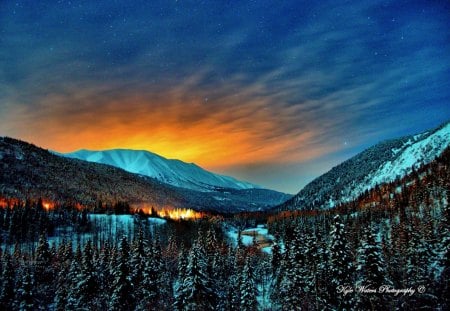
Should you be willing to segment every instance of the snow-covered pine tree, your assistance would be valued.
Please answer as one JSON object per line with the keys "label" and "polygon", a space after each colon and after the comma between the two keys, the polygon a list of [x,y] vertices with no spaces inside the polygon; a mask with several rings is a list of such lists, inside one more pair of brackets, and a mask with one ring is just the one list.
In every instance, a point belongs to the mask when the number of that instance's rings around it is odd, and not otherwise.
{"label": "snow-covered pine tree", "polygon": [[184,248],[182,249],[179,254],[178,259],[178,275],[175,286],[175,292],[174,299],[175,297],[174,308],[176,310],[182,310],[183,308],[184,303],[185,299],[186,299],[185,294],[187,294],[187,289],[183,287],[185,285],[184,280],[187,274],[188,259],[188,255]]}
{"label": "snow-covered pine tree", "polygon": [[272,249],[271,262],[272,274],[274,277],[280,267],[280,265],[282,258],[281,249],[279,244],[275,241],[273,244]]}
{"label": "snow-covered pine tree", "polygon": [[419,226],[419,220],[417,217],[412,219],[409,230],[410,234],[410,238],[407,251],[407,268],[408,286],[427,286],[429,281],[430,276],[429,271],[429,262],[430,256],[426,242],[420,230],[418,230]]}
{"label": "snow-covered pine tree", "polygon": [[72,242],[69,239],[68,243],[63,241],[60,246],[58,252],[58,256],[59,268],[56,277],[56,283],[57,283],[54,302],[55,302],[55,306],[58,311],[62,311],[66,309],[67,300],[71,282],[69,278],[69,273],[73,256]]}
{"label": "snow-covered pine tree", "polygon": [[304,269],[305,269],[305,282],[307,285],[307,298],[310,304],[309,307],[312,308],[319,309],[320,302],[319,297],[319,259],[320,261],[318,246],[318,240],[315,232],[312,228],[306,232],[305,243],[305,257],[307,265]]}
{"label": "snow-covered pine tree", "polygon": [[145,247],[143,234],[142,227],[141,227],[138,232],[137,236],[132,244],[131,257],[130,263],[131,279],[134,289],[134,294],[137,304],[141,305],[145,303],[143,301],[147,295],[146,290],[143,286],[143,280],[147,277],[145,269],[145,263],[147,259],[145,255]]}
{"label": "snow-covered pine tree", "polygon": [[215,284],[214,288],[217,293],[219,302],[217,309],[218,311],[225,310],[229,310],[228,303],[228,296],[230,283],[232,272],[232,262],[229,257],[229,253],[227,250],[227,246],[224,242],[224,244],[218,246],[214,253],[213,265],[212,272],[211,276]]}
{"label": "snow-covered pine tree", "polygon": [[280,305],[283,298],[282,289],[283,282],[288,264],[289,258],[289,253],[288,248],[289,242],[286,246],[287,250],[283,253],[280,253],[279,263],[277,267],[272,266],[273,273],[272,274],[272,281],[270,297],[273,305]]}
{"label": "snow-covered pine tree", "polygon": [[346,295],[338,292],[338,286],[347,286],[354,287],[354,269],[355,271],[353,256],[349,247],[346,234],[345,227],[339,215],[334,216],[334,225],[331,232],[330,255],[330,278],[335,294],[330,294],[330,301],[331,305],[340,310],[350,310],[354,309],[355,300],[353,294],[349,293]]}
{"label": "snow-covered pine tree", "polygon": [[241,297],[240,289],[242,281],[242,275],[240,272],[243,268],[245,252],[244,254],[244,246],[238,242],[235,252],[234,250],[234,257],[230,255],[230,259],[232,262],[233,268],[233,272],[230,278],[230,283],[229,289],[227,295],[229,302],[230,306],[230,310],[239,310],[240,307]]}
{"label": "snow-covered pine tree", "polygon": [[14,302],[14,309],[24,311],[33,311],[37,309],[38,305],[36,294],[35,292],[34,279],[29,268],[27,267],[21,270],[21,278],[19,281],[17,292]]}
{"label": "snow-covered pine tree", "polygon": [[251,259],[247,256],[242,272],[240,288],[240,310],[245,311],[250,311],[257,310],[258,304],[256,297],[257,297],[257,288],[255,284],[255,278],[252,267],[251,263]]}
{"label": "snow-covered pine tree", "polygon": [[[105,241],[100,251],[98,260],[96,264],[96,270],[97,278],[102,281],[99,284],[99,293],[110,293],[112,284],[113,284],[114,278],[112,271],[112,267],[111,262],[113,257],[111,247],[107,240]],[[107,309],[109,304],[109,296],[104,295],[100,295],[100,299],[99,304],[101,305],[101,309]]]}
{"label": "snow-covered pine tree", "polygon": [[182,307],[182,310],[186,311],[203,310],[214,310],[217,303],[217,296],[211,287],[211,281],[209,275],[207,275],[207,269],[205,259],[205,252],[198,241],[192,246],[189,257],[186,276],[185,277],[181,288],[184,292],[178,293],[186,298]]}
{"label": "snow-covered pine tree", "polygon": [[443,211],[443,217],[441,229],[441,247],[442,257],[441,262],[442,270],[441,274],[439,278],[440,288],[440,295],[442,299],[442,310],[450,310],[450,190],[447,190],[447,200],[446,205]]}
{"label": "snow-covered pine tree", "polygon": [[280,287],[280,291],[281,305],[283,310],[301,310],[310,303],[306,300],[306,295],[309,290],[309,284],[308,279],[309,275],[306,264],[306,248],[303,239],[302,233],[299,225],[296,225],[294,229],[292,240],[288,249],[286,264],[282,281]]}
{"label": "snow-covered pine tree", "polygon": [[47,305],[52,301],[52,297],[51,293],[53,292],[52,287],[54,284],[54,272],[52,266],[52,254],[51,254],[47,238],[45,235],[41,235],[38,244],[36,251],[35,260],[35,279],[37,290],[37,294],[39,298],[41,304]]}
{"label": "snow-covered pine tree", "polygon": [[390,220],[391,226],[391,234],[390,239],[391,241],[390,246],[391,254],[390,258],[387,258],[389,262],[388,271],[391,279],[396,288],[403,288],[407,285],[406,280],[406,270],[408,255],[407,257],[407,252],[410,234],[405,213],[402,207],[398,207],[398,211],[392,213],[393,215]]}
{"label": "snow-covered pine tree", "polygon": [[78,306],[77,281],[81,272],[81,262],[77,261],[77,257],[74,257],[71,262],[68,274],[65,278],[61,280],[62,287],[58,288],[56,292],[57,310],[76,310]]}
{"label": "snow-covered pine tree", "polygon": [[[168,277],[165,271],[161,256],[161,249],[159,246],[159,242],[156,241],[145,246],[144,251],[145,255],[141,258],[141,271],[135,271],[142,274],[142,280],[139,288],[136,292],[140,295],[137,301],[137,310],[147,310],[151,308],[167,309],[166,308],[170,301],[164,301],[167,290],[167,281]],[[171,295],[170,291],[167,296]]]}
{"label": "snow-covered pine tree", "polygon": [[127,238],[123,236],[120,243],[119,255],[117,265],[114,270],[114,275],[115,279],[112,288],[112,294],[109,306],[110,310],[134,310],[134,306],[133,287],[131,282],[131,278],[129,265],[130,255],[130,249]]}
{"label": "snow-covered pine tree", "polygon": [[173,289],[171,283],[171,277],[167,269],[162,256],[162,250],[161,243],[158,239],[154,239],[153,244],[150,251],[151,257],[149,262],[150,266],[148,267],[151,283],[148,284],[148,288],[153,296],[152,305],[158,304],[159,308],[168,309],[173,303]]}
{"label": "snow-covered pine tree", "polygon": [[84,248],[83,253],[80,273],[76,277],[75,291],[76,295],[76,308],[81,309],[81,308],[94,309],[98,307],[97,300],[97,295],[99,288],[99,283],[96,276],[95,269],[93,265],[93,253],[92,244],[89,239]]}
{"label": "snow-covered pine tree", "polygon": [[317,271],[315,275],[316,298],[314,303],[316,309],[329,309],[330,295],[335,295],[335,288],[330,287],[329,280],[329,274],[330,268],[328,264],[330,256],[329,248],[327,247],[328,241],[324,240],[329,236],[324,233],[329,231],[327,227],[328,222],[322,220],[321,218],[321,222],[316,220],[314,224],[316,232],[315,233],[316,240],[315,247],[317,251]]}
{"label": "snow-covered pine tree", "polygon": [[4,261],[2,272],[2,277],[1,275],[2,281],[0,291],[0,304],[1,308],[7,309],[12,309],[13,305],[14,298],[15,292],[15,271],[10,254],[5,253],[3,257],[3,263]]}
{"label": "snow-covered pine tree", "polygon": [[226,262],[225,267],[225,271],[222,272],[227,275],[226,281],[225,281],[223,290],[225,295],[221,297],[221,301],[219,304],[219,310],[234,310],[239,307],[239,303],[238,299],[235,294],[236,293],[235,280],[236,271],[235,266],[235,258],[236,260],[235,251],[236,251],[233,247],[229,247],[226,256],[223,257]]}
{"label": "snow-covered pine tree", "polygon": [[[365,239],[362,240],[362,244],[359,250],[358,267],[359,278],[357,284],[359,286],[366,286],[369,288],[379,290],[383,285],[390,286],[391,282],[387,279],[387,275],[382,250],[370,227],[365,230]],[[381,310],[387,307],[387,295],[382,293],[375,294],[363,294],[359,296],[358,303],[361,309]]]}

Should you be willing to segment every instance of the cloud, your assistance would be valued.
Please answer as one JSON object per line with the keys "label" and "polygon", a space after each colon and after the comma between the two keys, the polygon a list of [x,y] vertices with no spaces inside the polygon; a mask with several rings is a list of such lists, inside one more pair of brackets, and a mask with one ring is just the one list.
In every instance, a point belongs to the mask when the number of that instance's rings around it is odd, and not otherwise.
{"label": "cloud", "polygon": [[3,32],[0,50],[0,132],[60,151],[70,151],[81,148],[99,149],[116,147],[146,149],[171,157],[193,162],[222,172],[258,178],[254,182],[264,184],[263,170],[271,182],[291,172],[289,192],[295,187],[294,179],[304,180],[302,171],[309,162],[327,167],[342,157],[313,162],[328,155],[343,154],[350,156],[353,152],[383,139],[420,131],[436,125],[450,116],[449,100],[450,48],[446,30],[450,24],[439,4],[426,2],[398,8],[393,4],[370,1],[360,1],[345,5],[333,2],[307,3],[289,1],[274,7],[268,2],[249,3],[245,2],[207,5],[196,3],[138,2],[120,7],[108,1],[88,3],[69,9],[43,1],[16,7],[14,2],[6,1],[0,4],[0,28]]}

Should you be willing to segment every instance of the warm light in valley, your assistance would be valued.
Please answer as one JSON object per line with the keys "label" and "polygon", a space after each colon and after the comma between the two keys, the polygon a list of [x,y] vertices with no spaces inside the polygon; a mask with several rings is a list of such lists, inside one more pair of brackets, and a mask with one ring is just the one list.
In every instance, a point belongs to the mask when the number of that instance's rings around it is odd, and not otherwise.
{"label": "warm light in valley", "polygon": [[163,209],[157,211],[158,216],[165,218],[169,218],[171,219],[178,220],[183,219],[181,220],[194,219],[198,219],[204,217],[203,213],[194,211],[195,210],[189,209]]}
{"label": "warm light in valley", "polygon": [[199,219],[205,216],[205,213],[200,212],[190,209],[179,208],[175,208],[170,206],[158,208],[154,208],[152,205],[145,203],[137,204],[132,207],[135,212],[142,211],[142,212],[151,216],[155,214],[159,217],[165,218],[169,218],[174,220],[178,220],[183,219],[183,220],[192,219]]}

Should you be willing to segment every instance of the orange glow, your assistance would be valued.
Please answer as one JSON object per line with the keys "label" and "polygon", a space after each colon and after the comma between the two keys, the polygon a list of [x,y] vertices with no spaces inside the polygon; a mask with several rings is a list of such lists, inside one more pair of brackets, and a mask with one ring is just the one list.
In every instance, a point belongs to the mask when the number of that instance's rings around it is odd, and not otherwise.
{"label": "orange glow", "polygon": [[8,198],[0,197],[0,208],[13,207],[15,205],[21,204],[23,203],[19,200],[14,198]]}
{"label": "orange glow", "polygon": [[[163,94],[151,94],[141,95],[125,94],[120,98],[96,98],[94,94],[99,90],[80,90],[70,98],[51,97],[41,104],[39,109],[11,111],[13,124],[0,124],[0,130],[11,127],[15,124],[28,124],[18,129],[14,136],[42,147],[61,152],[71,152],[82,148],[96,150],[119,148],[146,150],[156,153],[168,158],[175,158],[187,162],[193,162],[207,169],[223,171],[230,167],[259,163],[284,163],[305,161],[335,149],[336,146],[318,146],[315,142],[321,135],[321,130],[313,124],[304,127],[302,121],[295,118],[304,114],[296,107],[286,107],[282,110],[272,106],[266,99],[245,94],[239,99],[230,95],[214,102],[210,100],[205,102],[204,96],[191,94],[189,82]],[[63,104],[67,101],[77,103],[73,105]],[[258,92],[258,86],[248,92]],[[297,128],[289,124],[303,125]],[[92,105],[99,100],[100,104]]]}
{"label": "orange glow", "polygon": [[190,219],[194,220],[195,219],[199,219],[205,217],[205,213],[195,211],[191,209],[175,208],[169,206],[160,208],[155,208],[151,205],[144,203],[140,203],[138,204],[133,204],[132,208],[134,212],[142,211],[143,213],[148,215],[152,215],[152,213],[156,213],[156,215],[162,218],[169,218],[175,220],[179,220],[181,219],[186,220]]}
{"label": "orange glow", "polygon": [[163,218],[168,218],[176,220],[200,219],[204,216],[203,213],[194,211],[195,210],[187,209],[165,209],[161,210],[157,210],[158,217],[159,216]]}
{"label": "orange glow", "polygon": [[52,202],[47,201],[43,201],[42,206],[43,204],[44,209],[48,211],[54,209],[55,204]]}
{"label": "orange glow", "polygon": [[[5,208],[9,206],[12,207],[15,205],[20,205],[25,204],[25,202],[16,198],[8,198],[0,197],[0,208]],[[49,211],[54,209],[56,204],[53,202],[49,200],[42,200],[42,206],[45,210]],[[36,200],[32,203],[36,203],[38,201]]]}

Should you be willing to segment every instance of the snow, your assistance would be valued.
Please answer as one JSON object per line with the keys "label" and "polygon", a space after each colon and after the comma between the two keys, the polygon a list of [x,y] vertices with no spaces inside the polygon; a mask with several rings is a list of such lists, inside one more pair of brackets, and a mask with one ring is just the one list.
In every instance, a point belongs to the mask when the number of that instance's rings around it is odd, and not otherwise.
{"label": "snow", "polygon": [[153,153],[142,150],[135,150],[117,149],[101,151],[92,151],[83,149],[72,153],[62,154],[57,154],[65,157],[74,158],[91,162],[106,164],[120,168],[132,173],[138,174],[154,178],[162,182],[170,184],[174,186],[203,191],[211,191],[215,188],[251,189],[260,187],[247,182],[237,180],[231,177],[217,174],[207,171],[196,165],[191,163],[186,163],[179,160],[168,159]]}
{"label": "snow", "polygon": [[[114,228],[129,228],[134,226],[134,215],[119,215],[97,214],[89,214],[89,220],[98,225],[108,225]],[[151,225],[161,225],[167,222],[165,219],[151,217],[147,219]]]}
{"label": "snow", "polygon": [[148,221],[153,224],[158,225],[162,225],[167,223],[167,220],[166,219],[158,218],[154,218],[150,217],[149,219],[148,217]]}
{"label": "snow", "polygon": [[[273,235],[269,234],[266,225],[259,225],[255,228],[247,228],[241,231],[241,241],[243,245],[248,246],[252,246],[256,236],[257,243],[259,244],[259,247],[263,252],[270,253],[272,252],[272,243],[274,239]],[[234,227],[228,227],[225,232],[235,247],[237,245],[238,237],[238,229]]]}
{"label": "snow", "polygon": [[89,217],[90,221],[94,222],[95,223],[100,223],[105,222],[109,224],[113,224],[114,226],[119,225],[126,226],[132,224],[133,224],[133,216],[131,215],[117,215],[97,214],[90,214]]}
{"label": "snow", "polygon": [[[89,214],[88,216],[90,221],[99,230],[94,233],[77,233],[72,227],[57,227],[53,236],[48,237],[49,246],[56,246],[66,241],[73,241],[74,250],[79,242],[82,246],[89,240],[102,240],[106,237],[112,237],[116,238],[124,234],[131,237],[134,230],[134,226],[135,224],[133,215],[119,215],[97,214]],[[163,225],[167,223],[167,220],[159,218],[150,217],[148,218],[149,228],[152,232],[156,225],[157,226]],[[31,243],[22,243],[21,245],[22,249],[28,249],[32,245],[33,248],[37,247],[37,242],[33,242]],[[5,244],[0,244],[0,248],[4,248]]]}
{"label": "snow", "polygon": [[429,163],[442,153],[450,144],[450,124],[449,124],[429,135],[426,133],[415,135],[412,140],[410,138],[400,149],[393,149],[392,152],[396,156],[392,161],[388,161],[381,166],[372,174],[366,176],[365,180],[352,191],[352,195],[344,201],[348,201],[356,197],[361,193],[375,187],[375,185],[393,181],[399,176],[403,176],[411,172],[413,167],[418,168],[421,164],[425,164]]}

